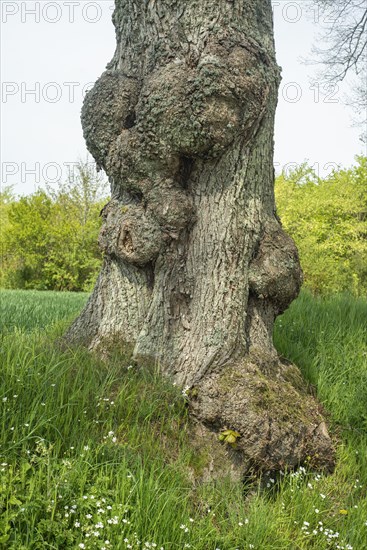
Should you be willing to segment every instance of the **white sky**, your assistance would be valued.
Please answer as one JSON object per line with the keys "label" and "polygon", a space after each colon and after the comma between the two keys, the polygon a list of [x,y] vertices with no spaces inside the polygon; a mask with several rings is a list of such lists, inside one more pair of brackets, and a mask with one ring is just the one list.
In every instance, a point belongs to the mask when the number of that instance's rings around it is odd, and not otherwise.
{"label": "white sky", "polygon": [[[1,174],[2,185],[14,185],[15,192],[20,194],[31,193],[46,180],[56,182],[58,178],[65,178],[68,166],[87,155],[79,119],[84,88],[92,85],[113,55],[115,44],[114,30],[111,20],[113,0],[6,1],[1,0]],[[283,79],[280,89],[276,123],[275,148],[275,166],[277,172],[291,163],[300,163],[307,159],[318,170],[321,176],[326,175],[334,165],[350,166],[356,154],[366,153],[366,147],[359,140],[360,129],[352,127],[352,112],[341,103],[345,90],[338,90],[328,97],[318,92],[317,87],[311,89],[310,79],[316,67],[302,65],[300,58],[309,56],[312,44],[320,27],[317,14],[302,1],[273,0],[278,63],[283,67]],[[321,81],[319,87],[321,93],[324,86]]]}

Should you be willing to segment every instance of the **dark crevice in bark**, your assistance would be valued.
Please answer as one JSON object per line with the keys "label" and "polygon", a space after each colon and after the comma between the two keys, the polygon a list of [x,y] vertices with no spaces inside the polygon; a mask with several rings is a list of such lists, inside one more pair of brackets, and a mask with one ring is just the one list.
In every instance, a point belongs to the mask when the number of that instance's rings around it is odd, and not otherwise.
{"label": "dark crevice in bark", "polygon": [[193,168],[195,160],[194,159],[189,157],[181,156],[180,161],[180,165],[178,175],[178,180],[180,184],[183,189],[188,189],[188,187],[190,179],[191,172]]}
{"label": "dark crevice in bark", "polygon": [[127,129],[131,129],[136,123],[136,113],[134,112],[130,113],[129,114],[126,118],[124,124],[124,128]]}

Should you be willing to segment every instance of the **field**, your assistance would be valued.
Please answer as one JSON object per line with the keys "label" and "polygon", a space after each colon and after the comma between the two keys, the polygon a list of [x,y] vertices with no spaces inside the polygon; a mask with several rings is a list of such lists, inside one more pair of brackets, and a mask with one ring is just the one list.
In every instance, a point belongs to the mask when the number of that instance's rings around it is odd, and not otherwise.
{"label": "field", "polygon": [[259,550],[347,549],[366,550],[367,543],[367,301],[342,295],[318,300],[305,292],[277,322],[274,337],[279,353],[299,365],[325,407],[337,449],[338,460],[335,472],[329,476],[319,475],[302,468],[263,488],[255,484],[244,493],[243,487],[226,480],[204,484],[191,481],[201,471],[207,457],[193,450],[187,428],[186,401],[179,388],[171,386],[152,369],[139,369],[121,351],[114,354],[107,366],[84,350],[65,350],[57,341],[69,321],[76,315],[87,298],[86,294],[21,291],[1,291],[0,296],[1,340],[0,345],[1,376],[0,381],[0,548],[12,550],[126,549]]}

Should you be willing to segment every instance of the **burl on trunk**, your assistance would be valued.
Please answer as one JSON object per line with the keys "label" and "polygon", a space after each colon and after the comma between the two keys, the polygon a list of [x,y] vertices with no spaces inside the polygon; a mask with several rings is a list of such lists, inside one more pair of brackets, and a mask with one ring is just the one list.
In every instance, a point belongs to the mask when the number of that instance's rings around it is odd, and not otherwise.
{"label": "burl on trunk", "polygon": [[111,184],[111,200],[102,210],[103,222],[99,243],[105,254],[104,264],[87,306],[68,332],[68,339],[86,343],[95,350],[117,339],[133,345],[135,358],[154,360],[171,380],[189,389],[191,414],[197,419],[203,436],[214,441],[226,429],[236,432],[236,450],[227,445],[226,454],[236,471],[292,468],[308,459],[314,467],[332,468],[334,457],[331,442],[316,402],[308,393],[296,367],[279,360],[272,342],[273,319],[285,310],[298,293],[302,277],[297,251],[292,239],[285,234],[276,215],[274,199],[273,132],[280,72],[275,59],[270,0],[117,0],[113,19],[116,30],[117,47],[112,61],[86,97],[81,117],[87,146],[96,161],[108,174]]}

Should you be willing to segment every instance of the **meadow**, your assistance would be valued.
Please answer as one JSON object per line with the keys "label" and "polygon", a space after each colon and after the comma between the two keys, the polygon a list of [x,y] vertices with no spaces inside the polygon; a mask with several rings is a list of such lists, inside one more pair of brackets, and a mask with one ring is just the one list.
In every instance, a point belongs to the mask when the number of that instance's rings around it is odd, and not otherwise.
{"label": "meadow", "polygon": [[122,350],[116,350],[106,365],[85,350],[60,348],[59,337],[87,299],[87,294],[8,290],[0,292],[1,339],[0,344],[0,548],[8,550],[130,549],[255,550],[332,550],[366,550],[367,540],[367,300],[344,295],[316,298],[305,291],[277,321],[274,333],[276,347],[281,355],[297,364],[324,406],[337,451],[337,464],[334,474],[326,476],[302,468],[282,476],[279,482],[255,483],[244,491],[244,487],[227,479],[208,483],[197,482],[207,457],[192,447],[188,428],[187,403],[180,389],[171,385],[152,368],[140,369]]}

